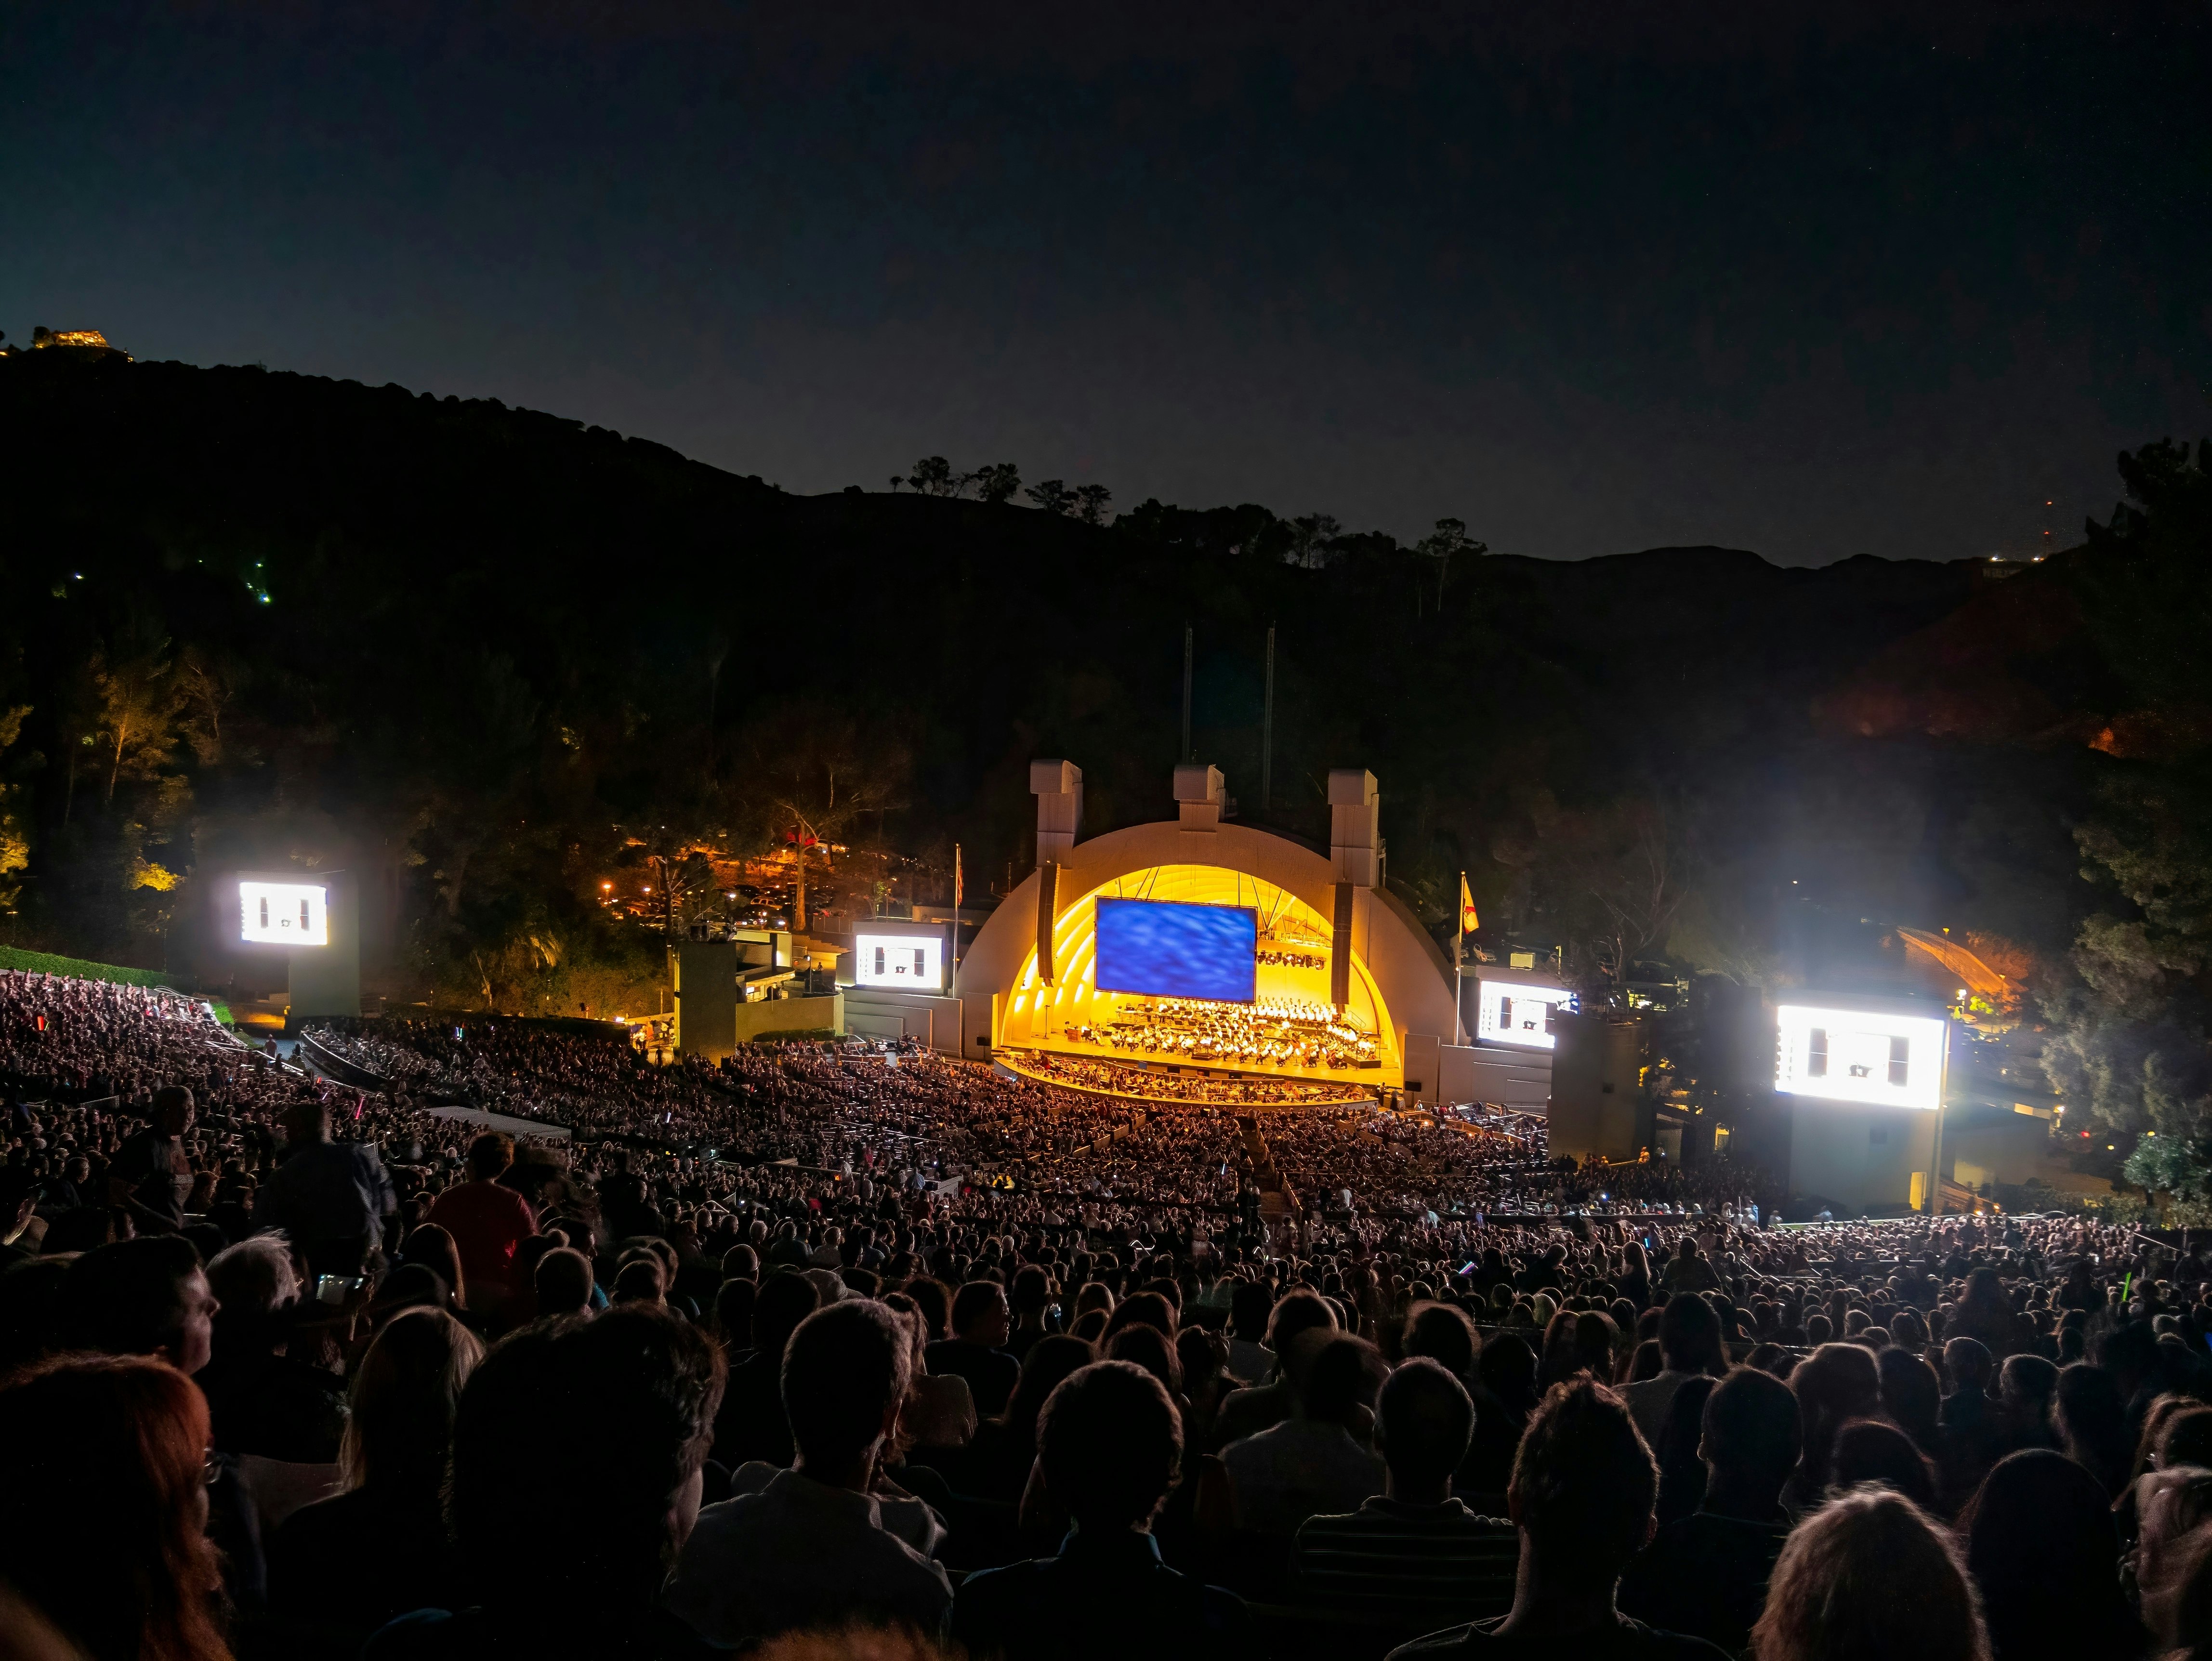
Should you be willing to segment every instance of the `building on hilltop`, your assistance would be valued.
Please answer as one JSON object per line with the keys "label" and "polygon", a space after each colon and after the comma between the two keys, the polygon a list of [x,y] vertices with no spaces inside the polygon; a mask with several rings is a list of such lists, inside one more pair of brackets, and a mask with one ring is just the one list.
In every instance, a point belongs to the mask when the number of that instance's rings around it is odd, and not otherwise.
{"label": "building on hilltop", "polygon": [[[74,330],[55,331],[41,326],[34,327],[29,350],[35,351],[58,349],[72,356],[91,359],[114,356],[131,362],[131,355],[112,346],[99,330]],[[21,350],[4,344],[4,336],[0,336],[0,356],[18,356]]]}

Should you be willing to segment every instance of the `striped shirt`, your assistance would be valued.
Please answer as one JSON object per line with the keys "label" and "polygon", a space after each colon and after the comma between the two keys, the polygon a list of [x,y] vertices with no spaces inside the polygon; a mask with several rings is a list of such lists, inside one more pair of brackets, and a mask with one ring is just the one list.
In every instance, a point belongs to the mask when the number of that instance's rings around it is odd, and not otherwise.
{"label": "striped shirt", "polygon": [[1312,1517],[1298,1530],[1295,1542],[1296,1572],[1305,1597],[1338,1609],[1364,1612],[1401,1624],[1449,1625],[1504,1614],[1513,1604],[1519,1552],[1518,1531],[1510,1523],[1476,1513],[1455,1497],[1437,1505],[1411,1505],[1376,1495],[1352,1513]]}

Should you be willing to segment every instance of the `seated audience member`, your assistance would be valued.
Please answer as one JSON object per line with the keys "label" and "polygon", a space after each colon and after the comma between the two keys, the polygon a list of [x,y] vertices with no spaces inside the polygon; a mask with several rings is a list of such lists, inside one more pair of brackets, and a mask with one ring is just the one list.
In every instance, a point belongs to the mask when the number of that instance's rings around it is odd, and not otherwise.
{"label": "seated audience member", "polygon": [[758,1293],[757,1281],[749,1276],[728,1276],[717,1289],[714,1300],[714,1329],[733,1363],[750,1347],[752,1313]]}
{"label": "seated audience member", "polygon": [[2030,1450],[2010,1455],[1994,1467],[1958,1521],[1969,1569],[1980,1592],[1994,1661],[2069,1661],[2092,1656],[2126,1658],[2140,1653],[2146,1640],[2114,1572],[2121,1548],[2113,1513],[2097,1481],[2079,1465],[2052,1451]]}
{"label": "seated audience member", "polygon": [[289,1249],[280,1235],[257,1235],[217,1253],[206,1268],[206,1279],[221,1311],[213,1320],[211,1360],[195,1378],[210,1406],[215,1448],[304,1465],[335,1463],[346,1426],[345,1387],[335,1372],[289,1354],[300,1291]]}
{"label": "seated audience member", "polygon": [[1752,1631],[1751,1651],[1762,1661],[1990,1661],[1990,1645],[1974,1588],[1951,1538],[1911,1501],[1884,1488],[1868,1488],[1837,1498],[1805,1521],[1790,1537],[1776,1565],[1764,1611]]}
{"label": "seated audience member", "polygon": [[490,1350],[468,1378],[455,1417],[447,1511],[462,1573],[477,1602],[460,1613],[433,1609],[401,1617],[376,1634],[362,1649],[363,1661],[452,1661],[487,1656],[525,1661],[582,1661],[611,1656],[665,1661],[696,1655],[696,1640],[659,1606],[657,1593],[697,1518],[702,1469],[724,1376],[720,1352],[704,1335],[664,1309],[639,1305],[585,1321],[545,1322],[516,1331]]}
{"label": "seated audience member", "polygon": [[189,1376],[201,1371],[211,1357],[213,1318],[217,1306],[195,1250],[188,1241],[172,1234],[120,1241],[85,1254],[71,1265],[63,1287],[62,1340],[66,1348],[116,1354],[155,1355]]}
{"label": "seated audience member", "polygon": [[1109,1360],[1085,1366],[1057,1385],[1045,1405],[1038,1427],[1038,1462],[1049,1500],[1073,1520],[1058,1555],[972,1574],[963,1582],[953,1607],[950,1634],[976,1660],[1004,1656],[1006,1661],[1110,1661],[1141,1654],[1176,1661],[1238,1654],[1244,1640],[1244,1608],[1233,1595],[1178,1573],[1164,1564],[1148,1528],[1176,1479],[1182,1450],[1180,1416],[1157,1378],[1131,1363]]}
{"label": "seated audience member", "polygon": [[977,1431],[978,1418],[971,1390],[963,1377],[933,1374],[927,1366],[927,1318],[919,1305],[906,1293],[894,1292],[881,1300],[904,1320],[914,1336],[914,1364],[901,1426],[902,1439],[911,1446],[938,1451],[966,1447]]}
{"label": "seated audience member", "polygon": [[1944,1346],[1944,1364],[1952,1384],[1951,1393],[1942,1400],[1941,1415],[1947,1479],[1962,1493],[1970,1493],[2000,1455],[2009,1428],[1990,1390],[1996,1379],[1996,1368],[1988,1348],[1974,1337],[1953,1337]]}
{"label": "seated audience member", "polygon": [[951,1599],[945,1570],[884,1526],[874,1488],[879,1459],[896,1431],[911,1365],[910,1337],[903,1320],[878,1302],[851,1299],[810,1315],[793,1334],[783,1359],[783,1398],[796,1445],[795,1462],[759,1489],[706,1508],[669,1578],[664,1600],[702,1639],[720,1648],[734,1648],[805,1628],[861,1622],[936,1630]]}
{"label": "seated audience member", "polygon": [[1659,1437],[1651,1447],[1661,1475],[1656,1514],[1662,1527],[1692,1514],[1702,1502],[1708,1472],[1700,1455],[1704,1409],[1717,1382],[1708,1375],[1686,1380],[1675,1393]]}
{"label": "seated audience member", "polygon": [[1406,1658],[1473,1655],[1545,1658],[1570,1655],[1717,1661],[1722,1652],[1698,1639],[1655,1630],[1619,1612],[1614,1592],[1626,1563],[1652,1537],[1657,1480],[1655,1462],[1622,1402],[1609,1390],[1584,1377],[1552,1389],[1530,1420],[1521,1445],[1509,1493],[1509,1506],[1521,1537],[1514,1603],[1507,1614],[1491,1621],[1449,1628],[1399,1647],[1392,1655]]}
{"label": "seated audience member", "polygon": [[661,1262],[652,1254],[641,1252],[622,1264],[617,1274],[611,1293],[611,1302],[616,1305],[639,1302],[665,1306],[666,1273]]}
{"label": "seated audience member", "polygon": [[1288,1541],[1308,1517],[1355,1511],[1369,1496],[1384,1491],[1388,1469],[1364,1439],[1348,1428],[1381,1367],[1372,1346],[1352,1335],[1309,1329],[1293,1342],[1290,1360],[1294,1395],[1294,1414],[1282,1422],[1229,1445],[1221,1452],[1233,1488],[1237,1527],[1248,1533]]}
{"label": "seated audience member", "polygon": [[514,1272],[517,1247],[536,1232],[536,1219],[526,1199],[498,1180],[514,1163],[514,1141],[509,1135],[494,1131],[477,1135],[465,1154],[468,1180],[446,1189],[432,1204],[427,1220],[445,1229],[453,1239],[474,1311],[495,1323],[502,1322],[525,1287],[517,1283]]}
{"label": "seated audience member", "polygon": [[2087,1469],[2115,1499],[2130,1483],[2134,1449],[2124,1398],[2112,1373],[2100,1366],[2079,1361],[2061,1369],[2054,1395],[2054,1425],[2065,1455]]}
{"label": "seated audience member", "polygon": [[820,1293],[811,1281],[793,1272],[772,1273],[763,1283],[753,1311],[752,1354],[730,1371],[727,1389],[715,1427],[712,1457],[728,1470],[753,1459],[784,1467],[791,1463],[794,1446],[781,1398],[781,1376],[786,1345],[799,1324],[819,1307]]}
{"label": "seated audience member", "polygon": [[1661,1528],[1650,1544],[1630,1563],[1618,1590],[1620,1611],[1656,1628],[1703,1638],[1735,1654],[1742,1652],[1765,1600],[1769,1577],[1791,1525],[1779,1498],[1800,1456],[1802,1435],[1797,1400],[1786,1385],[1763,1372],[1746,1367],[1733,1371],[1705,1397],[1699,1453],[1708,1470],[1702,1505],[1693,1514]]}
{"label": "seated audience member", "polygon": [[1935,1477],[1927,1460],[1898,1427],[1881,1420],[1861,1420],[1844,1426],[1838,1433],[1831,1453],[1831,1492],[1839,1494],[1872,1482],[1889,1487],[1933,1515],[1938,1512]]}
{"label": "seated audience member", "polygon": [[592,1311],[594,1275],[590,1258],[572,1248],[560,1247],[545,1252],[536,1266],[533,1279],[537,1315],[540,1317],[587,1314]]}
{"label": "seated audience member", "polygon": [[277,1171],[257,1190],[253,1220],[257,1228],[281,1230],[302,1250],[311,1276],[362,1275],[380,1249],[384,1219],[396,1212],[398,1198],[374,1144],[332,1141],[331,1112],[326,1104],[311,1100],[292,1104],[284,1115],[289,1141]]}
{"label": "seated audience member", "polygon": [[[216,1552],[204,1530],[208,1417],[204,1398],[180,1371],[148,1358],[79,1356],[46,1360],[0,1383],[0,1494],[8,1496],[12,1521],[0,1564],[8,1585],[90,1661],[229,1661],[220,1621],[223,1593]],[[0,1616],[0,1634],[15,1631]]]}
{"label": "seated audience member", "polygon": [[1005,1290],[995,1282],[978,1281],[960,1287],[951,1308],[954,1337],[929,1344],[925,1354],[932,1376],[957,1376],[968,1383],[979,1416],[992,1416],[1003,1411],[1018,1378],[1019,1360],[1005,1348],[1012,1328]]}
{"label": "seated audience member", "polygon": [[1265,1383],[1273,1369],[1275,1358],[1266,1344],[1271,1310],[1268,1287],[1256,1281],[1238,1281],[1231,1293],[1230,1372],[1245,1386]]}
{"label": "seated audience member", "polygon": [[1844,1424],[1879,1413],[1879,1372],[1874,1354],[1862,1347],[1847,1343],[1822,1343],[1792,1371],[1788,1384],[1799,1401],[1803,1454],[1784,1495],[1784,1504],[1799,1512],[1816,1508],[1826,1501],[1833,1443]]}
{"label": "seated audience member", "polygon": [[1378,1621],[1417,1631],[1504,1613],[1511,1605],[1519,1550],[1517,1532],[1509,1522],[1477,1514],[1451,1494],[1452,1482],[1473,1436],[1478,1410],[1462,1383],[1436,1360],[1416,1356],[1395,1369],[1383,1384],[1377,1399],[1376,1441],[1386,1465],[1385,1488],[1352,1513],[1310,1517],[1298,1530],[1293,1548],[1297,1580],[1306,1597],[1317,1603],[1370,1614]]}
{"label": "seated audience member", "polygon": [[1621,1386],[1619,1394],[1628,1407],[1647,1445],[1656,1445],[1675,1391],[1691,1378],[1717,1373],[1726,1366],[1719,1320],[1709,1301],[1700,1296],[1684,1291],[1669,1299],[1660,1317],[1657,1339],[1664,1366],[1656,1377]]}
{"label": "seated audience member", "polygon": [[1334,1332],[1338,1324],[1334,1310],[1318,1293],[1303,1288],[1286,1294],[1275,1303],[1267,1320],[1266,1347],[1273,1357],[1273,1376],[1265,1384],[1231,1392],[1221,1404],[1212,1433],[1216,1449],[1284,1421],[1291,1415],[1294,1398],[1285,1359],[1289,1348],[1301,1334],[1312,1331]]}
{"label": "seated audience member", "polygon": [[444,1311],[416,1308],[392,1319],[368,1347],[356,1373],[342,1452],[344,1492],[295,1511],[277,1530],[268,1547],[268,1597],[272,1613],[309,1627],[352,1634],[356,1643],[398,1615],[419,1609],[454,1607],[459,1596],[454,1567],[446,1544],[442,1493],[458,1402],[483,1349],[473,1335]]}
{"label": "seated audience member", "polygon": [[1037,1426],[1046,1401],[1062,1381],[1093,1361],[1092,1346],[1066,1335],[1047,1335],[1030,1348],[1023,1362],[1021,1374],[1005,1414],[977,1424],[965,1469],[969,1488],[979,1497],[1009,1503],[1018,1502],[1036,1459]]}

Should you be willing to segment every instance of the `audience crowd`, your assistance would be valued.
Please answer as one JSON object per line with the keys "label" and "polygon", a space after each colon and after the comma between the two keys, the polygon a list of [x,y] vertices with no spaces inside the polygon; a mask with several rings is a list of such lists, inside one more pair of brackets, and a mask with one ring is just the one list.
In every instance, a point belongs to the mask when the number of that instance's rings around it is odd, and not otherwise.
{"label": "audience crowd", "polygon": [[[1919,1219],[1778,1229],[1767,1179],[1744,1168],[1561,1167],[1531,1123],[1129,1105],[897,1048],[757,1046],[722,1066],[655,1066],[621,1043],[510,1021],[364,1023],[321,1039],[380,1088],[343,1086],[237,1040],[189,999],[103,983],[0,974],[0,1491],[15,1500],[0,1572],[0,1626],[23,1652],[93,1658],[581,1656],[1377,1657],[2138,1658],[2212,1654],[2212,1273],[2197,1244],[2068,1216]],[[485,1129],[457,1108],[569,1127],[568,1143]]]}

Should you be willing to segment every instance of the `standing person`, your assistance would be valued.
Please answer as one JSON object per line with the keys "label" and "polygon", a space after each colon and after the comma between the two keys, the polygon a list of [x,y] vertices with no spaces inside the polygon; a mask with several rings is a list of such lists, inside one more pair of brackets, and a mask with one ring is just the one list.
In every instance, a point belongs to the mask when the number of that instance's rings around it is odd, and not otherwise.
{"label": "standing person", "polygon": [[1619,1611],[1614,1591],[1627,1561],[1652,1536],[1657,1486],[1656,1466],[1626,1407],[1610,1390],[1583,1376],[1553,1388],[1532,1416],[1522,1442],[1507,1499],[1512,1519],[1521,1532],[1514,1604],[1503,1618],[1432,1634],[1392,1652],[1394,1661],[1479,1655],[1541,1661],[1568,1656],[1601,1657],[1615,1661],[1722,1661],[1723,1652],[1702,1640],[1653,1629]]}
{"label": "standing person", "polygon": [[312,1275],[360,1275],[379,1262],[385,1220],[397,1211],[397,1196],[376,1148],[368,1143],[332,1141],[328,1105],[311,1100],[295,1104],[285,1114],[288,1143],[278,1171],[257,1193],[254,1216],[256,1229],[282,1228],[303,1250]]}
{"label": "standing person", "polygon": [[124,1141],[107,1167],[109,1203],[127,1212],[141,1234],[174,1233],[183,1226],[183,1199],[192,1172],[182,1141],[195,1122],[195,1100],[189,1088],[168,1086],[155,1092],[149,1108],[149,1126]]}
{"label": "standing person", "polygon": [[496,1131],[482,1134],[472,1141],[465,1156],[470,1180],[445,1189],[432,1204],[427,1220],[446,1229],[453,1238],[459,1257],[471,1312],[500,1327],[516,1307],[521,1288],[515,1281],[515,1256],[520,1243],[536,1233],[537,1221],[527,1199],[497,1180],[514,1164],[514,1144],[512,1136]]}
{"label": "standing person", "polygon": [[0,1390],[0,1488],[27,1524],[11,1530],[5,1557],[6,1581],[91,1661],[230,1661],[218,1619],[222,1581],[214,1549],[204,1532],[208,1418],[204,1397],[180,1372],[149,1357],[56,1357],[14,1377]]}

